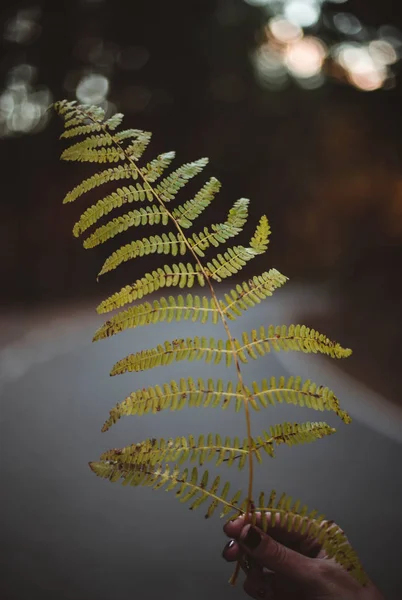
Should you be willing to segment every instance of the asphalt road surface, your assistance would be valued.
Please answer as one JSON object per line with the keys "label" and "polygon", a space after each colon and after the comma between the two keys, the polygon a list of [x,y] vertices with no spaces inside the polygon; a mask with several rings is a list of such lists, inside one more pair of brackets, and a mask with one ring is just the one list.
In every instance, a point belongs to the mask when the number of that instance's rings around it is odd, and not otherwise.
{"label": "asphalt road surface", "polygon": [[[110,378],[108,374],[113,363],[127,354],[179,336],[203,335],[221,337],[219,326],[183,323],[161,324],[124,333],[92,345],[92,334],[103,319],[96,315],[92,306],[67,306],[57,312],[3,318],[0,346],[1,565],[0,594],[3,600],[155,600],[170,598],[177,600],[225,600],[245,598],[240,579],[235,589],[226,583],[233,569],[220,556],[226,540],[218,516],[205,521],[202,508],[193,513],[175,499],[175,494],[143,488],[128,488],[98,478],[88,469],[88,461],[97,459],[104,449],[126,445],[146,438],[208,433],[245,437],[244,415],[231,410],[186,408],[181,411],[123,418],[106,434],[99,431],[111,408],[133,390],[185,376],[230,378],[234,373],[220,366],[183,362],[145,372]],[[402,598],[402,443],[397,441],[402,425],[396,414],[389,419],[390,435],[377,417],[368,422],[361,391],[350,392],[341,372],[327,372],[345,410],[352,409],[353,423],[345,426],[335,415],[287,405],[273,406],[253,415],[253,431],[257,433],[276,423],[324,420],[339,429],[336,434],[309,445],[277,448],[277,459],[266,458],[257,469],[255,490],[286,492],[335,520],[344,529],[369,573],[390,600]],[[293,322],[283,295],[277,295],[250,311],[235,323],[234,334],[261,325]],[[273,375],[289,375],[289,363],[274,353],[243,366],[246,383]],[[319,357],[308,355],[291,374],[309,377],[309,368],[323,380],[316,383],[328,384],[320,370]],[[246,474],[233,468],[219,467],[223,480],[231,479],[231,489],[246,488]],[[377,404],[377,414],[387,413]]]}

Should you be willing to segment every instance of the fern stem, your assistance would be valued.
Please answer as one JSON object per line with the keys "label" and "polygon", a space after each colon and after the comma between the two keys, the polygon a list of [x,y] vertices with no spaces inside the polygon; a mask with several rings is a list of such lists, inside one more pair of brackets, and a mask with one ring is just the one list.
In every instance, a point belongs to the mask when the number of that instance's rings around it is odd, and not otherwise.
{"label": "fern stem", "polygon": [[[173,222],[182,237],[185,244],[197,263],[210,289],[211,295],[214,301],[232,348],[233,356],[238,379],[243,394],[248,442],[250,450],[252,447],[252,440],[250,416],[249,405],[249,397],[245,386],[235,345],[225,316],[217,298],[215,291],[208,273],[184,233],[181,227],[173,215],[167,208],[135,162],[127,153],[121,142],[114,137],[106,127],[102,123],[101,130],[112,139],[113,143],[123,152],[128,162],[130,162],[140,177],[149,188],[151,192]],[[248,484],[247,507],[245,515],[245,524],[247,524],[251,509],[254,513],[255,508],[252,500],[253,488],[253,451],[249,451],[249,479]],[[235,584],[240,567],[240,561],[238,561],[236,568],[229,582],[233,585]],[[96,123],[92,116],[82,111],[92,122]],[[81,110],[78,106],[75,110],[79,111]]]}

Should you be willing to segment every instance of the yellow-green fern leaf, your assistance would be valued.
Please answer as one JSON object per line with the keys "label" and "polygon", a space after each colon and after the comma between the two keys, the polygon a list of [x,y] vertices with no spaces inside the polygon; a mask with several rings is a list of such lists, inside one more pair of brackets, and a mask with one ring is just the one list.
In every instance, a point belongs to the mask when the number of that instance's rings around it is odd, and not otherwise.
{"label": "yellow-green fern leaf", "polygon": [[[98,186],[122,179],[138,179],[138,172],[134,166],[130,164],[128,165],[120,165],[98,172],[78,185],[65,196],[63,203],[72,202],[82,195]],[[164,170],[169,166],[175,155],[173,151],[160,155],[146,166],[141,169],[142,174],[147,181],[151,182],[155,181],[162,175]],[[100,124],[94,124],[98,127]]]}
{"label": "yellow-green fern leaf", "polygon": [[[250,247],[236,246],[228,249],[223,255],[219,254],[211,261],[206,264],[206,270],[212,279],[219,281],[239,272],[247,262],[256,256],[265,252],[268,242],[268,238],[270,231],[269,227],[265,227],[266,217],[262,216],[255,232],[250,242]],[[258,243],[255,241],[258,237]],[[251,247],[251,241],[253,244]]]}
{"label": "yellow-green fern leaf", "polygon": [[[177,254],[184,255],[188,249],[181,233],[176,234],[169,232],[134,241],[119,248],[111,256],[107,258],[98,275],[99,276],[116,269],[119,265],[135,258],[154,253],[172,254],[175,257]],[[193,234],[188,241],[193,250],[200,256],[204,256],[204,250],[211,245],[217,246],[232,237],[240,233],[242,227],[247,219],[247,206],[249,201],[246,199],[241,199],[236,202],[230,211],[226,222],[212,226],[210,231],[206,228],[197,234]]]}
{"label": "yellow-green fern leaf", "polygon": [[[244,438],[242,443],[238,437],[231,438],[227,436],[223,441],[219,434],[199,435],[198,440],[191,435],[159,440],[153,438],[121,448],[109,450],[103,453],[99,459],[139,465],[155,465],[161,462],[173,462],[180,465],[188,460],[192,462],[197,461],[200,466],[214,459],[216,467],[224,463],[229,467],[236,462],[240,471],[245,467],[250,450],[249,438]],[[264,431],[261,436],[251,439],[251,448],[258,461],[262,462],[260,450],[263,450],[274,458],[274,445],[286,444],[291,445],[312,442],[334,433],[336,430],[323,422],[312,423],[308,422],[303,424],[291,423],[285,423],[271,427],[270,434]]]}
{"label": "yellow-green fern leaf", "polygon": [[124,117],[125,116],[121,113],[116,113],[103,123],[110,130],[114,130],[121,124]]}
{"label": "yellow-green fern leaf", "polygon": [[141,168],[140,170],[146,181],[150,182],[154,182],[162,175],[166,168],[168,168],[175,157],[175,151],[171,151],[162,154],[148,163],[146,166]]}
{"label": "yellow-green fern leaf", "polygon": [[138,179],[138,173],[132,165],[119,165],[119,166],[106,169],[95,174],[78,185],[65,196],[63,203],[68,203],[74,201],[82,195],[101,185],[122,179]]}
{"label": "yellow-green fern leaf", "polygon": [[[104,313],[119,308],[159,289],[166,286],[192,287],[196,278],[201,286],[205,285],[204,277],[198,265],[178,263],[171,266],[167,265],[149,273],[132,284],[125,287],[102,302],[97,308],[97,313]],[[220,281],[231,276],[236,273],[250,260],[262,252],[253,248],[246,248],[242,246],[234,246],[226,251],[223,256],[219,254],[206,266],[206,273],[213,279]]]}
{"label": "yellow-green fern leaf", "polygon": [[250,242],[250,246],[254,249],[261,253],[265,252],[267,248],[268,244],[268,239],[271,232],[267,217],[263,215],[260,220],[259,224]]}
{"label": "yellow-green fern leaf", "polygon": [[180,410],[187,405],[191,407],[217,407],[221,405],[223,409],[228,406],[232,398],[240,398],[241,405],[243,395],[231,381],[226,384],[220,379],[216,381],[209,379],[205,382],[201,377],[195,381],[190,377],[186,379],[181,378],[179,382],[173,380],[161,386],[157,385],[153,387],[143,388],[131,393],[124,401],[116,405],[110,412],[110,416],[103,426],[102,431],[106,431],[124,415],[135,415],[140,416],[151,412],[155,414],[163,410]]}
{"label": "yellow-green fern leaf", "polygon": [[125,159],[125,154],[120,148],[112,147],[97,149],[73,148],[66,149],[62,154],[60,159],[68,161],[89,162],[105,163],[108,162],[117,162]]}
{"label": "yellow-green fern leaf", "polygon": [[197,440],[194,436],[171,438],[167,440],[151,438],[139,443],[122,448],[109,450],[102,454],[100,458],[102,460],[121,462],[127,464],[142,465],[155,465],[161,462],[173,462],[180,465],[188,460],[192,462],[197,461],[200,466],[214,459],[216,466],[226,462],[230,467],[235,460],[239,460],[239,470],[244,467],[249,452],[247,448],[247,439],[241,443],[238,437],[233,438],[227,437],[223,441],[218,433],[217,434],[200,435]]}
{"label": "yellow-green fern leaf", "polygon": [[168,298],[162,297],[152,302],[147,302],[129,308],[116,314],[97,330],[92,341],[97,341],[114,335],[130,328],[134,328],[165,321],[168,322],[184,320],[199,321],[203,324],[208,322],[211,316],[213,325],[219,323],[219,314],[213,298],[203,297],[191,294],[187,294],[185,298],[181,295],[176,297],[170,296]]}
{"label": "yellow-green fern leaf", "polygon": [[[287,378],[283,376],[276,378],[273,376],[268,380],[264,378],[260,385],[255,382],[252,383],[252,392],[253,398],[258,400],[263,408],[283,402],[313,409],[321,411],[327,410],[332,411],[347,424],[351,423],[351,418],[347,412],[341,409],[338,398],[335,395],[328,387],[320,386],[308,379],[303,382],[300,376],[291,376]],[[240,409],[241,404],[237,403],[236,410]],[[258,405],[252,404],[253,407],[258,409]]]}
{"label": "yellow-green fern leaf", "polygon": [[202,232],[192,234],[188,239],[190,246],[197,255],[202,257],[205,256],[205,250],[212,245],[216,247],[225,242],[230,238],[239,234],[247,220],[248,214],[248,209],[249,199],[241,198],[235,202],[229,213],[226,221],[222,223],[212,225],[210,230],[206,226]]}
{"label": "yellow-green fern leaf", "polygon": [[135,258],[155,253],[161,254],[184,255],[187,249],[183,238],[180,233],[176,234],[170,232],[152,236],[132,242],[121,247],[110,256],[106,260],[98,274],[100,276],[115,269],[121,264]]}
{"label": "yellow-green fern leaf", "polygon": [[172,213],[173,216],[177,221],[181,228],[185,228],[186,229],[192,226],[193,222],[209,205],[215,197],[215,195],[219,192],[221,185],[219,181],[215,178],[211,178],[192,199],[187,201],[182,205],[175,208]]}
{"label": "yellow-green fern leaf", "polygon": [[105,300],[97,307],[97,312],[101,314],[121,307],[165,287],[178,287],[182,288],[186,287],[191,288],[197,281],[200,286],[205,286],[205,280],[198,267],[191,264],[178,263],[171,265],[166,265],[151,272],[146,274],[135,282],[122,288],[122,289]]}
{"label": "yellow-green fern leaf", "polygon": [[[230,407],[233,399],[236,413],[243,409],[244,401],[244,396],[240,386],[230,381],[225,384],[222,379],[205,381],[201,378],[194,380],[190,377],[163,384],[140,389],[132,393],[110,411],[110,416],[103,426],[102,431],[106,431],[123,416],[134,415],[140,416],[150,413],[155,414],[163,410],[177,411],[182,409],[186,406],[193,407],[219,407],[224,410]],[[302,382],[301,377],[291,377],[270,378],[270,383],[264,378],[260,385],[253,381],[252,389],[245,388],[250,406],[256,411],[260,410],[257,399],[260,403],[262,408],[266,408],[270,405],[275,405],[275,400],[280,403],[284,402],[321,411],[334,411],[346,424],[351,422],[349,415],[341,409],[338,399],[330,389],[318,386],[309,380]]]}
{"label": "yellow-green fern leaf", "polygon": [[258,330],[252,330],[250,334],[243,332],[242,337],[242,344],[237,340],[235,340],[235,346],[239,357],[243,362],[247,362],[246,354],[254,359],[264,355],[273,349],[276,351],[289,351],[289,350],[315,353],[319,352],[330,356],[333,358],[345,358],[351,355],[352,351],[348,348],[344,348],[338,343],[332,341],[324,335],[315,330],[302,325],[292,325],[288,327],[284,325],[279,326],[269,325],[267,329],[262,326]]}
{"label": "yellow-green fern leaf", "polygon": [[184,187],[194,176],[201,172],[208,163],[208,158],[201,158],[199,160],[184,164],[165,178],[155,187],[155,191],[159,198],[164,202],[169,202],[174,199],[180,189]]}
{"label": "yellow-green fern leaf", "polygon": [[[170,296],[168,300],[162,297],[159,301],[155,300],[153,304],[147,303],[132,307],[115,315],[99,328],[94,336],[93,341],[109,337],[127,329],[159,322],[159,321],[186,320],[190,319],[194,322],[200,319],[202,323],[207,323],[210,314],[215,325],[218,321],[219,317],[214,301],[205,297],[194,296],[188,293],[185,300],[180,296],[176,299]],[[283,284],[288,278],[282,275],[275,268],[255,278],[238,286],[225,295],[226,303],[220,302],[222,312],[232,320],[241,314],[241,310],[246,310],[267,297],[272,295],[273,290]]]}
{"label": "yellow-green fern leaf", "polygon": [[[76,159],[67,158],[71,155],[77,158],[82,153],[87,150],[101,147],[110,146],[113,144],[113,138],[109,134],[99,133],[100,134],[85,137],[85,139],[72,145],[63,152],[61,158],[65,160],[74,160]],[[99,127],[101,125],[97,123],[98,124],[93,124]]]}
{"label": "yellow-green fern leaf", "polygon": [[144,208],[140,208],[129,212],[108,222],[107,224],[98,228],[89,236],[84,241],[83,246],[87,249],[95,247],[101,244],[132,227],[142,225],[159,225],[157,224],[167,225],[169,221],[169,217],[165,208],[157,205],[148,205]]}
{"label": "yellow-green fern leaf", "polygon": [[95,132],[101,132],[101,124],[96,122],[85,125],[80,125],[76,127],[65,130],[60,136],[60,138],[69,138],[84,135]]}
{"label": "yellow-green fern leaf", "polygon": [[93,205],[84,211],[79,220],[73,227],[73,233],[75,237],[79,236],[100,219],[115,209],[120,207],[125,204],[135,202],[153,201],[154,197],[151,189],[147,183],[137,183],[137,184],[118,188],[113,192],[97,202]]}
{"label": "yellow-green fern leaf", "polygon": [[222,313],[230,320],[234,320],[245,311],[259,303],[266,298],[272,295],[273,291],[284,284],[289,279],[280,273],[276,269],[272,269],[268,272],[265,272],[258,276],[255,276],[247,282],[238,285],[233,289],[224,295],[225,302],[221,302]]}
{"label": "yellow-green fern leaf", "polygon": [[148,486],[158,490],[164,486],[166,491],[176,490],[176,497],[182,502],[192,501],[189,510],[193,510],[209,499],[210,503],[204,517],[209,518],[220,504],[232,510],[239,511],[236,506],[239,493],[235,494],[235,500],[228,500],[227,496],[230,488],[229,482],[224,484],[220,493],[219,488],[221,487],[220,476],[215,477],[211,484],[208,471],[204,471],[201,477],[196,466],[192,470],[184,469],[182,473],[177,466],[172,467],[168,464],[151,466],[120,463],[115,461],[89,462],[90,469],[97,475],[113,482],[123,479],[123,485]]}
{"label": "yellow-green fern leaf", "polygon": [[[157,225],[161,223],[164,225],[168,224],[169,219],[167,210],[159,204],[131,211],[110,221],[97,229],[85,240],[83,244],[85,248],[92,248],[114,237],[118,234],[132,227],[136,227],[140,225]],[[206,207],[213,197],[215,185],[213,187],[210,183],[205,185],[196,197],[184,204],[195,203],[198,195],[196,209],[186,209],[184,205],[173,210],[173,216],[181,215],[178,219],[179,224],[190,223],[186,215],[192,216],[193,219],[200,214],[202,207]],[[157,173],[161,173],[162,167],[160,166],[153,171],[150,162],[150,176],[152,173],[152,178],[156,178]],[[150,181],[149,177],[144,174],[145,180]],[[196,211],[198,207],[199,212]]]}
{"label": "yellow-green fern leaf", "polygon": [[[65,160],[85,160],[86,150],[95,149],[100,147],[111,146],[117,142],[121,142],[129,138],[136,138],[136,142],[144,146],[143,150],[151,138],[151,133],[133,129],[130,129],[119,132],[113,136],[108,132],[85,137],[85,139],[71,146],[63,152],[61,158]],[[76,136],[78,131],[81,134],[92,131],[98,131],[102,128],[100,123],[95,123],[88,125],[72,129],[66,130],[64,137],[72,137],[72,131]]]}
{"label": "yellow-green fern leaf", "polygon": [[213,360],[214,364],[219,364],[224,356],[226,356],[227,366],[230,366],[233,353],[229,340],[216,340],[213,338],[198,337],[177,339],[170,341],[166,341],[154,348],[144,350],[127,356],[116,363],[111,370],[111,376],[122,374],[126,372],[137,372],[161,366],[165,366],[173,362],[178,362],[184,360],[199,360],[204,359],[208,364]]}
{"label": "yellow-green fern leaf", "polygon": [[[147,200],[151,202],[154,200],[154,192],[148,181],[142,184],[138,183],[136,187],[130,186],[118,189],[90,207],[83,213],[73,229],[73,233],[77,237],[104,216],[111,212],[112,210],[120,207],[124,204],[134,202]],[[161,188],[165,190],[165,194],[169,193],[172,198],[190,179],[200,172],[207,162],[206,158],[198,161],[184,165],[170,176],[164,179],[160,184]]]}
{"label": "yellow-green fern leaf", "polygon": [[105,114],[103,109],[101,107],[88,105],[78,105],[76,101],[67,102],[66,100],[52,104],[54,109],[64,120],[64,126],[66,129],[81,125],[82,124],[89,124],[95,122],[99,123],[103,122]]}
{"label": "yellow-green fern leaf", "polygon": [[132,139],[130,138],[145,140],[148,142],[151,140],[152,134],[149,132],[137,129],[125,129],[127,130],[122,130],[112,135],[108,134],[109,139],[112,139],[112,141],[123,142],[121,141]]}
{"label": "yellow-green fern leaf", "polygon": [[307,422],[299,424],[295,423],[286,422],[270,427],[270,433],[263,432],[263,437],[256,438],[257,447],[261,447],[265,450],[265,444],[275,443],[276,445],[285,444],[290,446],[298,444],[309,443],[335,433],[336,429],[323,422]]}
{"label": "yellow-green fern leaf", "polygon": [[138,130],[126,130],[129,131],[137,131],[136,138],[131,144],[124,149],[124,153],[127,158],[135,161],[139,160],[147,147],[151,139],[151,133],[149,132]]}
{"label": "yellow-green fern leaf", "polygon": [[112,369],[111,375],[122,374],[126,372],[139,371],[167,365],[174,361],[178,362],[184,360],[204,360],[208,363],[218,364],[225,358],[227,367],[231,366],[234,351],[243,364],[248,362],[247,355],[254,359],[264,355],[271,350],[271,346],[276,351],[289,350],[327,354],[333,358],[343,358],[351,355],[351,350],[343,348],[320,333],[300,325],[282,326],[269,325],[267,329],[261,327],[258,335],[256,330],[252,331],[250,336],[246,331],[242,335],[242,345],[237,339],[233,337],[234,350],[230,340],[226,340],[202,337],[174,339],[156,347],[131,354],[117,362]]}
{"label": "yellow-green fern leaf", "polygon": [[58,101],[53,104],[52,106],[56,113],[61,116],[65,118],[66,113],[71,110],[77,105],[77,101],[73,101],[61,100],[63,101]]}

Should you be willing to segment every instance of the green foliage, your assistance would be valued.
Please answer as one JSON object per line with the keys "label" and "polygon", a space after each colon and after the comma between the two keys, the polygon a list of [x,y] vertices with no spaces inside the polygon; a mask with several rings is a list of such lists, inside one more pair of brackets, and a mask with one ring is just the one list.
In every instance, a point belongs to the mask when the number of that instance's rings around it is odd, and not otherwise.
{"label": "green foliage", "polygon": [[[220,407],[224,410],[230,407],[233,399],[235,412],[239,412],[243,408],[244,392],[240,385],[230,381],[225,385],[222,379],[215,380],[209,379],[206,383],[201,379],[195,381],[191,377],[177,381],[172,381],[163,385],[140,389],[132,393],[123,401],[110,411],[110,416],[103,426],[102,431],[106,431],[124,415],[141,415],[152,412],[154,414],[163,410],[178,411],[186,406],[195,407]],[[251,390],[245,385],[245,392],[253,409],[259,411],[260,407],[257,401],[261,404],[261,408],[265,409],[270,405],[275,406],[275,402],[283,402],[322,411],[326,410],[335,412],[346,424],[351,422],[350,416],[340,408],[339,401],[332,391],[325,387],[319,386],[307,379],[303,384],[300,377],[291,376],[286,380],[282,375],[277,382],[276,377],[271,377],[269,382],[264,378],[260,384],[253,382]]]}
{"label": "green foliage", "polygon": [[209,461],[216,459],[216,467],[225,462],[230,466],[236,461],[240,470],[244,468],[250,448],[250,446],[258,461],[262,463],[261,449],[274,458],[274,445],[286,444],[291,445],[310,442],[335,433],[335,429],[322,422],[307,423],[300,424],[284,423],[270,428],[270,433],[263,431],[261,436],[251,439],[251,446],[247,437],[241,443],[238,437],[232,439],[227,436],[223,442],[219,434],[200,435],[197,441],[192,435],[168,440],[152,438],[125,448],[110,450],[101,455],[101,460],[118,462],[131,465],[149,464],[153,466],[163,461],[183,464],[187,459],[191,462],[197,460],[200,466]]}
{"label": "green foliage", "polygon": [[[318,537],[326,551],[364,584],[367,579],[358,559],[342,532],[334,533],[324,518],[283,494],[277,501],[273,490],[267,502],[262,491],[255,501],[253,490],[253,459],[261,463],[265,454],[274,457],[276,447],[282,444],[292,445],[312,442],[333,434],[336,430],[324,422],[284,423],[276,425],[256,436],[251,436],[249,409],[263,412],[283,402],[318,411],[332,411],[345,423],[351,422],[332,390],[297,376],[264,379],[245,386],[240,365],[274,351],[300,351],[306,353],[322,353],[337,359],[348,357],[352,352],[318,332],[303,325],[270,325],[242,333],[239,338],[232,337],[228,324],[270,296],[287,281],[287,277],[272,269],[236,285],[219,299],[215,291],[216,283],[239,273],[251,259],[266,252],[270,236],[270,225],[265,214],[261,217],[247,246],[228,246],[220,253],[210,256],[209,252],[241,233],[248,218],[249,199],[241,198],[234,202],[225,221],[187,234],[200,214],[212,203],[220,189],[220,182],[212,177],[188,200],[173,204],[187,183],[202,172],[209,161],[205,158],[187,163],[164,175],[175,156],[174,152],[161,154],[143,165],[139,163],[150,142],[151,133],[135,129],[118,130],[124,116],[119,113],[106,120],[101,108],[62,101],[53,106],[65,120],[62,139],[83,138],[62,152],[62,160],[97,163],[120,162],[117,166],[105,168],[77,185],[63,200],[68,203],[105,184],[116,186],[85,210],[72,230],[77,237],[92,228],[112,211],[123,209],[117,216],[100,224],[89,233],[83,244],[87,250],[109,241],[123,232],[145,226],[174,227],[149,236],[138,235],[129,243],[115,249],[106,260],[99,273],[103,275],[119,267],[122,263],[154,253],[170,256],[186,256],[188,260],[163,265],[141,276],[106,299],[97,308],[98,313],[105,313],[131,305],[110,317],[94,334],[94,342],[125,331],[161,322],[184,321],[223,324],[227,338],[181,337],[124,357],[113,366],[111,375],[142,371],[176,362],[202,360],[235,367],[237,380],[226,382],[222,379],[194,380],[191,376],[160,385],[138,389],[113,408],[101,431],[106,431],[123,416],[182,410],[184,406],[244,410],[249,433],[243,440],[211,434],[157,440],[152,438],[122,448],[105,451],[90,467],[100,477],[128,485],[176,490],[176,498],[195,509],[205,502],[207,518],[220,507],[220,517],[244,514],[255,523],[256,511],[261,512],[262,527],[266,532],[269,512],[271,523],[276,514],[291,531],[308,531]],[[247,496],[241,491],[229,495],[230,483],[221,484],[220,475],[211,480],[207,470],[180,468],[186,461],[197,462],[199,467],[213,460],[218,467],[223,463],[243,469],[248,465],[249,485]],[[190,289],[196,285],[209,289],[210,295],[191,293],[165,296],[136,304],[132,303],[164,288]],[[127,185],[118,185],[122,179],[128,180]],[[132,209],[133,202],[143,205]]]}

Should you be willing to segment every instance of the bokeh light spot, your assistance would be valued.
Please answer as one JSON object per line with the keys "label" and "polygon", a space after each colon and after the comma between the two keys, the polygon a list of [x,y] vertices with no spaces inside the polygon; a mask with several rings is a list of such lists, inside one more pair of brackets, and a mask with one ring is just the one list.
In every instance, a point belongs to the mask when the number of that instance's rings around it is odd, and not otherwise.
{"label": "bokeh light spot", "polygon": [[269,29],[271,33],[275,38],[277,40],[282,43],[288,43],[295,42],[303,36],[303,31],[299,25],[291,22],[281,16],[277,16],[270,19],[269,24]]}
{"label": "bokeh light spot", "polygon": [[343,34],[352,36],[357,34],[362,31],[362,26],[358,18],[351,14],[342,12],[334,15],[333,20],[335,27]]}
{"label": "bokeh light spot", "polygon": [[284,10],[285,17],[291,22],[302,27],[309,27],[317,23],[320,16],[320,8],[315,0],[292,0],[286,3]]}
{"label": "bokeh light spot", "polygon": [[323,43],[317,37],[306,37],[288,46],[285,53],[285,61],[288,68],[292,74],[300,78],[310,78],[318,74],[321,70],[324,59],[326,55],[326,49]]}
{"label": "bokeh light spot", "polygon": [[398,58],[395,50],[393,46],[389,43],[383,40],[373,40],[369,45],[369,51],[371,55],[375,62],[382,65],[387,65],[394,64]]}
{"label": "bokeh light spot", "polygon": [[81,103],[88,104],[97,104],[102,102],[106,97],[109,90],[109,81],[105,76],[92,73],[83,77],[79,83],[76,90],[76,97]]}

